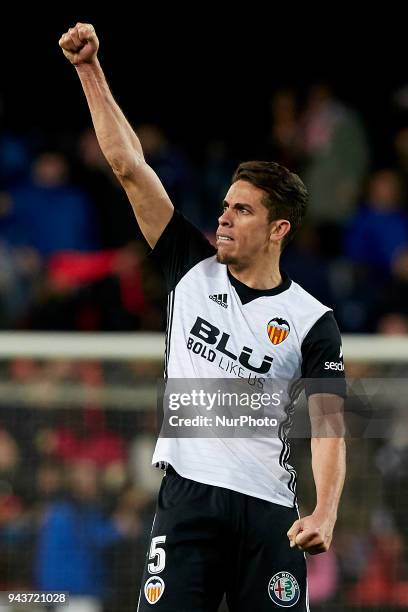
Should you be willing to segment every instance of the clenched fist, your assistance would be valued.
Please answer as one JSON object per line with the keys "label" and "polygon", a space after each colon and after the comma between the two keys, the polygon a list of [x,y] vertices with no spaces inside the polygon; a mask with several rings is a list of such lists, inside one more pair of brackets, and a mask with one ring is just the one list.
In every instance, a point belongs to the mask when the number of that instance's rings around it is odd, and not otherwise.
{"label": "clenched fist", "polygon": [[290,547],[295,547],[310,554],[317,554],[325,552],[329,549],[332,539],[333,531],[335,520],[326,516],[320,517],[312,515],[296,520],[287,533],[290,543]]}
{"label": "clenched fist", "polygon": [[59,44],[62,49],[64,54],[72,64],[76,66],[87,63],[91,63],[95,60],[99,45],[99,42],[95,32],[94,27],[90,24],[77,23],[74,28],[70,28],[67,32],[63,34],[59,41]]}

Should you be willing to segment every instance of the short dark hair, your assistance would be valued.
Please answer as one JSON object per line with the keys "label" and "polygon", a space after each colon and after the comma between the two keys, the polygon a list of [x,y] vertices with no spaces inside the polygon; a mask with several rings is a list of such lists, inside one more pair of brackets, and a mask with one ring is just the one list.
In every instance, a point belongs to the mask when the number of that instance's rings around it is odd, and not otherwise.
{"label": "short dark hair", "polygon": [[305,215],[308,199],[308,193],[304,184],[297,174],[291,172],[285,167],[275,162],[261,161],[248,161],[240,164],[233,175],[232,184],[239,180],[244,180],[261,189],[266,193],[264,204],[269,211],[268,218],[269,222],[281,218],[287,219],[291,225],[290,231],[283,239],[281,248],[283,249],[292,238],[300,226]]}

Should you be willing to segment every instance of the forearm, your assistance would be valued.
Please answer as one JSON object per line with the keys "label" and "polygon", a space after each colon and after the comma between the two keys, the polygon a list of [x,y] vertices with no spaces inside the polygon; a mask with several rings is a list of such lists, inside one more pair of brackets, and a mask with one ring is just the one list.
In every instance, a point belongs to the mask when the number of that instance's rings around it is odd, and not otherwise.
{"label": "forearm", "polygon": [[314,513],[330,517],[335,523],[339,503],[344,483],[346,470],[346,450],[344,438],[340,437],[336,438],[312,438],[311,446],[312,456],[312,467],[316,490],[316,505]]}
{"label": "forearm", "polygon": [[134,212],[140,228],[149,245],[153,248],[173,215],[174,208],[160,180],[151,167],[145,162],[140,141],[112,96],[97,57],[99,41],[93,26],[78,22],[73,28],[69,28],[60,38],[59,44],[65,56],[76,69],[86,96],[98,140],[104,155],[125,190]]}
{"label": "forearm", "polygon": [[108,85],[102,69],[97,58],[93,62],[81,64],[76,67],[89,107],[97,138],[104,155],[114,171],[118,176],[123,176],[130,172],[138,163],[145,161],[140,141],[113,97]]}

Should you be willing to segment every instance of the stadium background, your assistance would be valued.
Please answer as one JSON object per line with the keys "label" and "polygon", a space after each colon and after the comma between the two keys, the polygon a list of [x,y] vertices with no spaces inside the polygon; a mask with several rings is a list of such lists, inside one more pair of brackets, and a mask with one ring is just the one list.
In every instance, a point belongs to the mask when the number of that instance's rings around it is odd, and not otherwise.
{"label": "stadium background", "polygon": [[[161,332],[164,327],[165,298],[159,274],[153,269],[122,192],[114,183],[93,139],[88,111],[76,76],[56,45],[60,34],[77,20],[93,22],[101,41],[101,60],[116,98],[143,137],[147,154],[180,209],[212,237],[219,204],[235,164],[247,158],[273,158],[298,171],[311,188],[312,200],[308,223],[285,255],[285,269],[307,289],[334,309],[343,334],[402,337],[408,333],[408,210],[408,79],[399,66],[403,38],[397,32],[398,15],[393,15],[394,38],[385,45],[378,44],[388,27],[387,18],[370,25],[370,37],[338,20],[336,32],[324,26],[306,33],[299,16],[295,24],[277,15],[261,20],[258,14],[222,23],[207,14],[184,14],[182,20],[163,12],[159,23],[153,13],[139,7],[137,15],[70,12],[12,19],[3,33],[4,58],[0,94],[0,326],[4,331],[97,332]],[[155,435],[154,387],[161,374],[161,358],[113,359],[42,359],[9,355],[1,361],[0,444],[0,584],[2,589],[63,587],[75,595],[77,610],[135,610],[158,477],[148,466]],[[312,610],[408,609],[406,489],[408,447],[403,401],[386,407],[393,416],[382,438],[349,441],[349,473],[333,549],[326,555],[310,558]],[[408,359],[382,359],[380,342],[375,364],[357,354],[346,363],[350,377],[406,377]],[[300,469],[300,494],[305,512],[313,503],[307,441],[297,440],[295,449]]]}

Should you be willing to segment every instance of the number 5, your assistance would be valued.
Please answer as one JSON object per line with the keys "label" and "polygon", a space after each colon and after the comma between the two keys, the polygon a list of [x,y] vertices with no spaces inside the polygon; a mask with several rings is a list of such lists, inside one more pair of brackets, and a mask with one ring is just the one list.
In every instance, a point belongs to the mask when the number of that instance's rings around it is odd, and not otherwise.
{"label": "number 5", "polygon": [[148,565],[148,569],[149,573],[153,574],[157,574],[163,571],[165,567],[166,559],[166,554],[164,549],[156,545],[159,544],[163,544],[166,540],[166,535],[162,536],[157,536],[152,539],[149,554],[149,560],[157,558],[156,562],[150,563]]}

